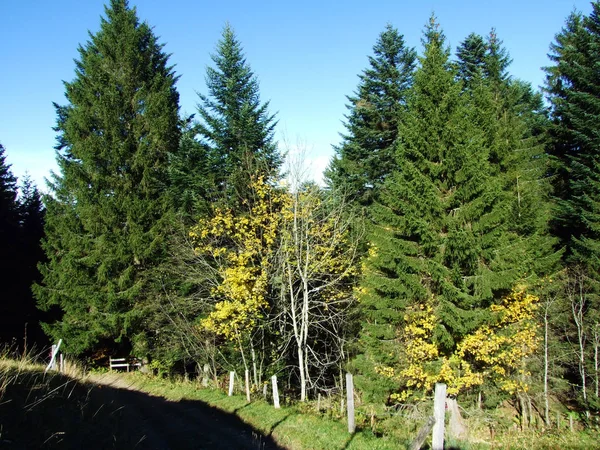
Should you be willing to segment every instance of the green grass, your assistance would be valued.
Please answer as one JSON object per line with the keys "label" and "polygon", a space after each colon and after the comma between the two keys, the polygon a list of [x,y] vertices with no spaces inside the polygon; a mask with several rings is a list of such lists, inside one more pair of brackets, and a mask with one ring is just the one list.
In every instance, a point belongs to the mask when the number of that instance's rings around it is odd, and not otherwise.
{"label": "green grass", "polygon": [[[79,448],[81,442],[85,442],[88,449],[127,448],[144,447],[144,425],[136,415],[119,403],[114,389],[108,386],[98,386],[88,383],[80,371],[71,370],[69,376],[55,373],[44,374],[42,366],[0,357],[0,448],[22,449],[37,448]],[[341,416],[338,405],[328,404],[325,412],[317,413],[314,404],[297,404],[276,409],[262,399],[255,399],[249,404],[242,395],[228,396],[220,390],[201,388],[196,382],[167,380],[138,373],[119,374],[111,376],[146,393],[172,400],[196,400],[233,414],[265,435],[271,436],[283,447],[291,449],[357,449],[380,450],[405,448],[416,434],[421,422],[418,414],[411,418],[398,415],[377,423],[377,436],[371,431],[369,422],[364,415],[357,416],[358,430],[353,436],[347,432],[345,418]],[[484,425],[480,427],[475,413],[468,421],[471,432],[470,442],[447,442],[447,447],[468,450],[501,449],[600,449],[600,439],[597,431],[571,433],[567,430],[544,432],[538,431],[520,432],[507,428],[498,431],[493,441]]]}
{"label": "green grass", "polygon": [[408,443],[390,436],[378,437],[369,430],[360,430],[352,436],[348,433],[346,423],[341,419],[308,413],[296,406],[289,406],[278,409],[262,400],[257,400],[247,403],[245,396],[237,395],[230,397],[218,390],[201,388],[194,382],[176,381],[155,378],[136,373],[125,375],[138,388],[146,392],[173,400],[187,399],[192,400],[199,400],[222,410],[233,413],[259,431],[274,438],[280,445],[290,449],[324,450],[349,449],[382,450],[404,448]]}
{"label": "green grass", "polygon": [[[312,404],[283,407],[279,410],[262,400],[254,400],[250,403],[246,402],[245,396],[237,395],[229,397],[222,391],[202,388],[195,382],[166,380],[134,373],[127,375],[131,382],[144,391],[174,400],[184,399],[199,400],[225,411],[233,413],[263,433],[272,435],[280,445],[292,449],[360,449],[377,450],[406,448],[417,433],[422,421],[399,416],[391,417],[378,425],[377,436],[373,434],[365,417],[357,417],[357,422],[363,426],[352,436],[348,434],[344,418],[340,416],[337,408],[335,413],[317,414]],[[595,430],[571,433],[567,430],[545,432],[534,430],[523,432],[511,429],[499,430],[492,441],[486,428],[478,431],[476,421],[467,424],[473,429],[470,442],[447,441],[447,447],[468,450],[501,449],[510,450],[515,449],[600,449],[600,436]]]}

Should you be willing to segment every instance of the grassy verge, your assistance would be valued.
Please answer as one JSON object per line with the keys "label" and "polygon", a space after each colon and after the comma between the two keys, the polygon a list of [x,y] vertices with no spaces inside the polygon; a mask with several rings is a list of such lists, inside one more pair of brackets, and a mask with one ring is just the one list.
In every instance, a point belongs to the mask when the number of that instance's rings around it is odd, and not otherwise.
{"label": "grassy verge", "polygon": [[[88,449],[126,448],[144,448],[148,426],[132,408],[126,408],[120,391],[109,386],[97,386],[76,370],[70,370],[69,376],[53,373],[44,374],[44,367],[23,360],[17,361],[0,357],[0,448],[20,449],[41,448],[80,448],[83,442]],[[327,413],[317,413],[313,404],[294,405],[275,409],[265,401],[257,400],[247,404],[245,396],[237,395],[230,397],[220,391],[202,388],[195,382],[166,380],[137,373],[121,374],[108,374],[118,382],[114,386],[132,386],[140,391],[173,401],[184,400],[200,401],[226,412],[234,414],[260,432],[275,439],[282,447],[293,449],[393,449],[404,448],[416,434],[420,421],[397,415],[377,426],[377,436],[372,431],[366,417],[358,416],[359,430],[352,436],[348,434],[344,420],[339,414],[339,408],[329,408]],[[544,432],[537,431],[523,432],[505,429],[493,438],[473,432],[470,442],[447,442],[447,447],[467,450],[496,449],[600,449],[600,440],[597,431],[572,433],[567,430]],[[477,417],[470,417],[469,429],[477,430]],[[156,408],[166,408],[157,398]]]}
{"label": "grassy verge", "polygon": [[[246,402],[245,396],[237,395],[229,397],[223,392],[199,387],[197,383],[188,381],[175,381],[146,376],[138,373],[127,374],[129,381],[143,391],[176,401],[181,399],[198,400],[225,411],[235,414],[258,430],[273,437],[281,445],[290,449],[391,449],[406,448],[417,433],[420,422],[397,416],[388,420],[378,431],[377,436],[372,432],[366,418],[357,417],[358,422],[363,425],[354,436],[349,436],[343,418],[333,415],[317,414],[311,406],[287,406],[278,410],[264,401],[256,400],[251,403]],[[522,449],[600,449],[600,435],[594,430],[572,433],[567,430],[553,430],[544,432],[535,430],[524,432],[511,429],[507,429],[496,434],[493,440],[482,433],[473,432],[470,442],[447,441],[447,448],[470,450],[499,449],[513,450]],[[476,420],[468,425],[478,429]],[[427,442],[424,448],[429,448]]]}
{"label": "grassy verge", "polygon": [[348,433],[346,424],[334,418],[307,413],[298,407],[291,406],[278,409],[262,400],[257,400],[247,404],[245,396],[235,395],[231,397],[220,391],[209,389],[200,389],[195,382],[173,381],[146,376],[138,373],[124,375],[140,390],[176,401],[181,399],[198,400],[217,408],[234,414],[264,434],[272,436],[281,446],[291,449],[367,449],[380,450],[404,448],[408,443],[391,436],[377,437],[370,430],[360,430],[352,436]]}

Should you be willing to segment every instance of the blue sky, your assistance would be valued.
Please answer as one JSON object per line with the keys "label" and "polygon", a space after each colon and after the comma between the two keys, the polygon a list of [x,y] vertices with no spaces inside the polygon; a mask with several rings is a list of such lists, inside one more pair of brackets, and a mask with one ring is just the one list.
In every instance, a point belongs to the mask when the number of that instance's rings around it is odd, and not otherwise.
{"label": "blue sky", "polygon": [[[283,149],[285,138],[290,148],[304,147],[317,179],[333,154],[332,145],[339,142],[347,95],[355,90],[360,72],[367,66],[367,59],[379,34],[388,22],[397,27],[409,45],[421,50],[420,40],[423,28],[431,13],[435,13],[453,50],[471,31],[486,35],[494,26],[513,59],[511,74],[538,86],[543,85],[544,75],[540,68],[548,64],[547,53],[556,33],[560,31],[568,14],[575,9],[587,14],[592,10],[588,0],[545,0],[461,1],[441,0],[401,1],[314,1],[243,1],[211,2],[187,0],[130,0],[130,4],[137,7],[139,17],[153,26],[181,77],[178,83],[182,112],[195,113],[198,92],[206,92],[204,77],[205,71],[225,23],[231,24],[244,47],[247,59],[260,82],[262,100],[268,100],[279,121],[277,136]],[[88,30],[96,33],[104,10],[102,0],[41,0],[36,2],[0,1],[0,17],[4,18],[0,32],[0,141],[6,149],[7,160],[16,176],[21,177],[27,170],[44,191],[43,180],[56,166],[54,160],[55,133],[52,129],[56,117],[52,102],[65,103],[62,80],[72,81],[78,45],[86,42]]]}

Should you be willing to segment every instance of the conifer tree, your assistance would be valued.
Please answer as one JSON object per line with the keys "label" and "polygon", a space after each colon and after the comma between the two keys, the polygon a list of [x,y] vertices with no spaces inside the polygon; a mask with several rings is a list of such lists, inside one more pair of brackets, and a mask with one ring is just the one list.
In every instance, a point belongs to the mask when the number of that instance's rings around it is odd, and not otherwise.
{"label": "conifer tree", "polygon": [[547,69],[547,91],[551,105],[552,123],[550,134],[552,142],[551,153],[555,159],[555,194],[559,198],[555,212],[555,228],[558,235],[567,246],[567,259],[570,264],[582,265],[594,274],[600,269],[600,218],[597,213],[600,200],[600,139],[597,132],[600,122],[600,82],[595,71],[600,61],[600,3],[594,1],[592,13],[586,18],[574,12],[568,19],[564,28],[556,37],[556,41],[551,47],[550,57],[554,64]]}
{"label": "conifer tree", "polygon": [[392,25],[387,25],[385,29],[379,36],[373,50],[374,56],[369,56],[369,67],[359,75],[360,82],[354,96],[349,96],[348,114],[346,124],[347,134],[342,135],[342,142],[338,147],[334,147],[336,154],[325,174],[330,187],[341,190],[347,195],[364,203],[371,203],[373,190],[382,184],[394,168],[394,147],[398,134],[398,119],[406,104],[406,94],[411,85],[415,66],[416,54],[415,50],[406,46],[402,35]]}
{"label": "conifer tree", "polygon": [[37,307],[32,291],[32,285],[40,281],[41,276],[38,267],[40,263],[45,262],[46,258],[42,246],[42,240],[44,236],[44,225],[45,209],[40,192],[27,173],[19,184],[19,204],[20,232],[19,251],[17,256],[19,273],[20,293],[20,317],[19,330],[27,339],[27,345],[31,348],[31,344],[37,344],[39,348],[43,347],[47,340],[40,326],[40,322],[47,319],[48,315],[41,312]]}
{"label": "conifer tree", "polygon": [[274,137],[275,117],[268,112],[269,102],[261,103],[259,92],[259,83],[245,58],[241,44],[230,26],[226,25],[223,31],[222,38],[217,44],[216,53],[211,57],[216,67],[208,67],[206,78],[208,95],[199,94],[200,102],[198,109],[201,119],[197,129],[202,142],[208,146],[208,155],[217,188],[220,192],[231,198],[245,198],[244,192],[250,184],[250,175],[261,175],[267,178],[277,177],[282,161]]}
{"label": "conifer tree", "polygon": [[187,225],[191,225],[198,218],[207,214],[209,210],[209,204],[216,199],[216,183],[215,179],[218,175],[214,172],[210,162],[210,150],[206,144],[199,142],[196,138],[197,131],[190,118],[188,122],[183,124],[181,140],[177,152],[170,155],[169,170],[171,201],[174,207],[184,219]]}
{"label": "conifer tree", "polygon": [[[598,131],[600,124],[600,81],[597,75],[597,68],[600,61],[600,2],[592,2],[592,12],[588,17],[574,12],[568,18],[564,27],[551,46],[550,58],[554,65],[547,68],[546,90],[551,106],[550,144],[549,149],[553,159],[553,177],[556,206],[553,212],[553,230],[566,247],[565,262],[568,270],[564,286],[564,309],[570,312],[570,320],[561,324],[562,340],[573,350],[569,352],[570,358],[562,364],[567,370],[567,378],[573,385],[578,386],[577,399],[587,411],[599,408],[600,402],[598,395],[598,357],[600,321],[598,287],[600,263],[600,219],[598,212],[600,197],[600,160]],[[590,388],[595,377],[595,391]]]}
{"label": "conifer tree", "polygon": [[461,80],[462,79],[466,86],[471,87],[474,80],[482,81],[486,56],[487,46],[482,36],[472,32],[458,47],[456,53],[457,56],[458,74]]}
{"label": "conifer tree", "polygon": [[35,288],[40,307],[59,306],[64,313],[62,319],[47,326],[46,331],[55,339],[62,338],[70,351],[78,353],[102,346],[114,348],[116,342],[126,345],[132,343],[142,348],[145,344],[143,305],[152,299],[154,290],[152,272],[165,258],[165,228],[171,209],[167,199],[167,155],[176,151],[180,136],[178,124],[178,94],[175,88],[176,77],[160,44],[147,23],[139,21],[134,8],[130,8],[126,0],[111,0],[97,33],[91,34],[88,42],[79,48],[75,80],[65,83],[67,105],[57,106],[57,159],[60,170],[50,185],[52,192],[47,201],[46,236],[44,248],[49,261],[42,267],[43,281]]}
{"label": "conifer tree", "polygon": [[482,110],[473,106],[473,95],[465,95],[462,82],[458,81],[456,65],[451,64],[443,33],[433,18],[425,30],[424,49],[408,99],[407,112],[401,116],[396,157],[396,169],[385,183],[378,203],[373,206],[374,226],[362,289],[363,329],[360,341],[364,352],[354,363],[361,375],[356,381],[376,398],[383,399],[400,386],[387,372],[405,361],[400,340],[406,309],[430,308],[436,318],[431,335],[441,357],[452,353],[463,338],[486,320],[488,306],[500,300],[529,269],[530,260],[525,258],[526,243],[510,223],[510,213],[513,197],[503,173],[492,165],[492,141],[481,119]]}

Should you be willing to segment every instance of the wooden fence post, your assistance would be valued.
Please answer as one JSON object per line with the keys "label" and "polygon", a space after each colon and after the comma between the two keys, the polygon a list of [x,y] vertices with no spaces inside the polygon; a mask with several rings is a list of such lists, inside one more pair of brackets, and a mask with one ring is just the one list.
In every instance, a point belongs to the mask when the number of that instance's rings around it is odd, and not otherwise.
{"label": "wooden fence post", "polygon": [[250,394],[249,374],[249,370],[247,368],[245,371],[245,384],[247,401],[249,402],[251,401]]}
{"label": "wooden fence post", "polygon": [[273,399],[275,408],[278,409],[280,408],[279,397],[277,385],[277,379],[276,375],[273,375],[271,379],[272,381]]}
{"label": "wooden fence post", "polygon": [[233,395],[234,387],[234,382],[235,372],[233,371],[230,372],[229,386],[229,390],[228,395],[231,396]]}
{"label": "wooden fence post", "polygon": [[204,364],[203,369],[202,385],[203,387],[207,387],[209,382],[209,371],[210,367],[209,364]]}
{"label": "wooden fence post", "polygon": [[65,371],[64,358],[63,353],[60,353],[59,356],[59,369],[60,373],[64,373]]}
{"label": "wooden fence post", "polygon": [[431,431],[435,423],[435,418],[431,415],[426,422],[422,427],[415,438],[409,446],[409,450],[420,450],[424,442]]}
{"label": "wooden fence post", "polygon": [[446,385],[442,383],[436,383],[435,387],[434,408],[434,413],[435,423],[433,427],[432,438],[432,450],[443,450],[444,446],[445,411],[446,395]]}
{"label": "wooden fence post", "polygon": [[354,403],[354,399],[353,378],[352,374],[346,372],[346,383],[347,405],[348,431],[351,434],[355,432],[355,426]]}

